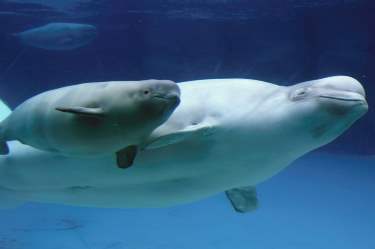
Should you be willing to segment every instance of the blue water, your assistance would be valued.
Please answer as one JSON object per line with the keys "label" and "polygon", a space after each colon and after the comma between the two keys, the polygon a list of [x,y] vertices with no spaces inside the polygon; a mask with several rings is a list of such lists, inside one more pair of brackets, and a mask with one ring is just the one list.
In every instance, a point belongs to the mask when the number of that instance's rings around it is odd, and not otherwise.
{"label": "blue water", "polygon": [[374,234],[375,228],[375,202],[374,198],[375,182],[374,158],[332,155],[315,153],[297,161],[290,168],[258,187],[260,203],[260,207],[256,212],[249,214],[241,214],[234,212],[228,201],[223,194],[201,201],[187,205],[161,209],[102,209],[67,207],[54,205],[29,204],[19,208],[0,212],[0,248],[27,248],[50,249],[55,248],[72,249],[155,249],[182,248],[226,249],[230,248],[243,249],[253,248],[260,249],[278,248],[289,249],[311,248],[370,249],[375,248]]}
{"label": "blue water", "polygon": [[[123,1],[29,0],[0,1],[0,97],[13,107],[39,92],[74,83],[109,80],[131,80],[151,78],[165,78],[177,81],[229,77],[258,79],[285,85],[333,75],[349,75],[359,80],[365,87],[370,108],[368,113],[335,142],[299,160],[286,170],[258,187],[260,207],[254,214],[236,214],[223,194],[188,205],[164,209],[100,209],[67,207],[58,205],[30,204],[15,209],[0,211],[0,249],[34,248],[43,249],[136,249],[246,248],[257,249],[334,249],[375,249],[375,200],[375,114],[372,106],[375,94],[375,39],[373,30],[375,3],[370,0],[332,0],[322,1],[294,0],[276,1],[256,0],[252,1],[238,0]],[[15,40],[10,34],[40,26],[50,22],[76,22],[96,25],[100,34],[89,45],[70,51],[49,51],[24,46]]]}

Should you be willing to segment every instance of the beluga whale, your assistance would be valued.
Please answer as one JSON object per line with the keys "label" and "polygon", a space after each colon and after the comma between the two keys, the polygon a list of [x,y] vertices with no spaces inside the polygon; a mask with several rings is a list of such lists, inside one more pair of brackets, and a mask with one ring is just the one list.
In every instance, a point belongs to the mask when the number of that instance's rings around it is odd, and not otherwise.
{"label": "beluga whale", "polygon": [[39,149],[56,153],[67,156],[97,156],[116,153],[117,163],[119,167],[125,168],[131,166],[140,146],[152,131],[164,122],[172,113],[179,103],[179,88],[176,83],[168,80],[145,80],[143,81],[124,81],[87,83],[63,87],[39,94],[27,100],[16,108],[7,118],[0,123],[0,154],[9,154],[9,149],[5,141],[16,140]]}
{"label": "beluga whale", "polygon": [[36,48],[48,50],[61,50],[63,51],[76,49],[85,46],[91,42],[95,39],[98,33],[97,28],[90,24],[54,22],[48,24],[23,31],[18,33],[14,33],[13,35],[21,44]]}
{"label": "beluga whale", "polygon": [[248,212],[256,209],[258,205],[256,186],[284,169],[292,162],[307,153],[332,141],[343,133],[357,120],[366,113],[368,108],[364,89],[358,81],[350,77],[342,76],[334,76],[287,86],[281,86],[267,82],[247,79],[218,79],[198,80],[179,83],[181,103],[167,120],[155,129],[143,142],[142,147],[143,151],[125,174],[118,174],[119,168],[111,167],[114,159],[110,155],[97,158],[62,158],[53,153],[39,150],[15,141],[9,142],[12,155],[0,156],[0,206],[11,207],[29,201],[91,207],[144,208],[171,206],[196,201],[224,191],[235,211]]}

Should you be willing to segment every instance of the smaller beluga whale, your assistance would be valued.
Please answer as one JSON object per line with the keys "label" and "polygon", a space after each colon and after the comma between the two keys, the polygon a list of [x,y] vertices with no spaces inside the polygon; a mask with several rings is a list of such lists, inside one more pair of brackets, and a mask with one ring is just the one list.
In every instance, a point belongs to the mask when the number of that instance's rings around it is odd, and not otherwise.
{"label": "smaller beluga whale", "polygon": [[13,34],[13,35],[21,44],[41,49],[50,50],[61,50],[63,51],[76,49],[85,46],[94,40],[97,36],[98,32],[96,27],[90,24],[70,23],[62,23],[49,23],[45,25],[26,30],[25,31]]}
{"label": "smaller beluga whale", "polygon": [[42,150],[58,153],[67,156],[98,156],[112,153],[116,153],[118,166],[124,168],[131,165],[137,153],[139,145],[149,136],[151,132],[165,121],[172,113],[179,103],[179,88],[176,83],[168,80],[145,80],[139,81],[101,82],[80,84],[47,91],[30,98],[16,108],[0,125],[0,154],[8,154],[9,150],[6,141],[15,140]]}
{"label": "smaller beluga whale", "polygon": [[[125,174],[117,174],[120,169],[111,166],[115,158],[108,155],[98,158],[59,157],[54,153],[39,150],[15,141],[9,142],[11,155],[0,156],[0,207],[12,207],[30,201],[91,207],[144,208],[171,206],[196,201],[224,191],[235,210],[239,212],[249,212],[258,208],[257,186],[281,171],[299,157],[334,140],[344,132],[357,120],[365,114],[368,108],[364,89],[358,81],[342,75],[309,81],[289,86],[281,86],[267,82],[247,79],[214,79],[190,81],[179,83],[181,102],[168,119],[155,129],[146,139],[142,140],[142,152]],[[9,114],[4,106],[3,118]]]}

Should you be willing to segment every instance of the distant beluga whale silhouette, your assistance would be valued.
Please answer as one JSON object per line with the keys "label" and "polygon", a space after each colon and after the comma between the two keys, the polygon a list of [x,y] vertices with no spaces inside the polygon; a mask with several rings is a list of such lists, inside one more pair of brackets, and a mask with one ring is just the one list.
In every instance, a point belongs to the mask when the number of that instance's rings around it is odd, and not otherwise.
{"label": "distant beluga whale silhouette", "polygon": [[95,39],[98,33],[97,28],[94,26],[89,24],[69,23],[50,23],[45,25],[27,30],[22,32],[13,34],[13,36],[17,38],[21,44],[37,48],[49,50],[71,50],[79,48],[84,46],[88,44]]}
{"label": "distant beluga whale silhouette", "polygon": [[164,122],[168,118],[179,103],[179,88],[176,83],[166,80],[146,80],[142,81],[99,82],[74,85],[48,91],[35,96],[27,100],[16,108],[0,125],[0,154],[7,154],[9,150],[5,141],[16,140],[39,149],[58,153],[67,156],[97,156],[116,153],[118,166],[123,168],[131,165],[137,153],[139,145],[149,136],[152,131]]}
{"label": "distant beluga whale silhouette", "polygon": [[5,76],[17,63],[23,55],[28,47],[32,47],[45,50],[62,51],[77,49],[87,45],[96,38],[98,32],[96,27],[90,24],[68,23],[51,23],[38,27],[26,30],[22,32],[12,34],[10,37],[14,38],[22,45],[26,46],[18,52],[13,59],[2,73],[0,80],[2,80]]}
{"label": "distant beluga whale silhouette", "polygon": [[11,154],[7,156],[0,156],[0,205],[10,207],[26,201],[44,202],[96,207],[163,207],[195,201],[217,193],[225,191],[233,206],[238,212],[247,212],[255,209],[258,205],[256,193],[256,185],[268,179],[282,170],[293,161],[306,153],[332,141],[345,131],[359,118],[366,113],[368,107],[365,98],[365,91],[359,82],[350,77],[336,76],[306,82],[290,86],[281,86],[260,81],[243,79],[222,79],[200,80],[180,83],[181,95],[181,103],[166,122],[153,131],[143,146],[144,150],[125,174],[118,174],[119,169],[112,167],[114,157],[106,156],[94,159],[86,158],[61,158],[52,153],[44,152],[16,142],[10,142]]}

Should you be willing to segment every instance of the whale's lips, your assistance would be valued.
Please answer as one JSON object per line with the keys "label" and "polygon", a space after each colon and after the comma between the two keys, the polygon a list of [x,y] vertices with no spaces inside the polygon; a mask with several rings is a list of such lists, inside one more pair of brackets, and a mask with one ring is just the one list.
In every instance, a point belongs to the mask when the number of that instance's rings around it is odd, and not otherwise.
{"label": "whale's lips", "polygon": [[367,106],[366,95],[365,91],[362,85],[356,80],[350,77],[342,76],[338,76],[334,77],[328,78],[329,80],[321,80],[323,81],[316,84],[321,88],[317,95],[320,99],[324,99],[331,102],[339,104],[348,105],[358,105]]}
{"label": "whale's lips", "polygon": [[344,90],[340,90],[326,89],[317,96],[324,104],[329,112],[336,115],[342,116],[351,113],[351,114],[362,115],[368,111],[368,105],[365,96],[360,93],[356,90],[355,92],[351,90],[348,91]]}
{"label": "whale's lips", "polygon": [[322,94],[317,97],[325,99],[330,99],[335,101],[352,102],[356,102],[360,103],[367,104],[367,102],[364,96],[357,93],[349,92],[334,92],[336,93],[326,94]]}
{"label": "whale's lips", "polygon": [[179,94],[156,94],[152,96],[153,98],[158,99],[164,101],[174,107],[176,107],[180,102],[180,98]]}
{"label": "whale's lips", "polygon": [[350,98],[342,97],[328,96],[322,95],[318,97],[323,98],[338,100],[343,101],[350,101],[354,102],[359,101],[363,101],[363,99],[358,99]]}

